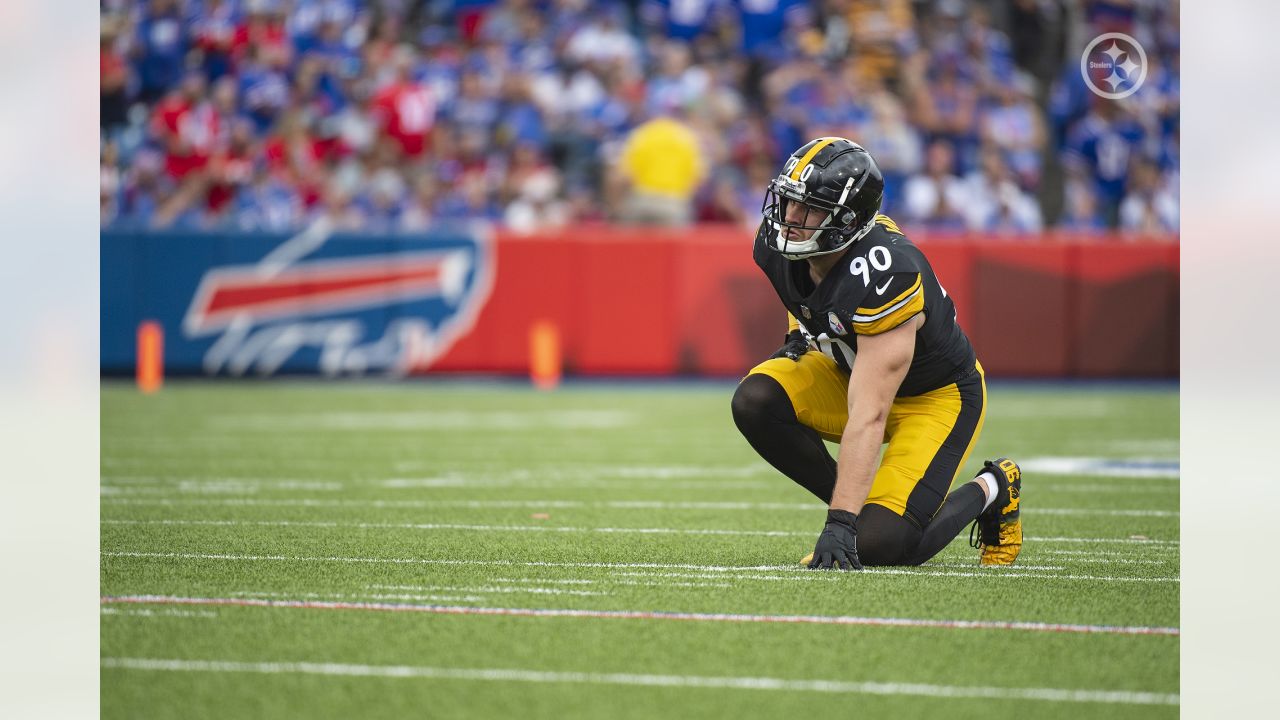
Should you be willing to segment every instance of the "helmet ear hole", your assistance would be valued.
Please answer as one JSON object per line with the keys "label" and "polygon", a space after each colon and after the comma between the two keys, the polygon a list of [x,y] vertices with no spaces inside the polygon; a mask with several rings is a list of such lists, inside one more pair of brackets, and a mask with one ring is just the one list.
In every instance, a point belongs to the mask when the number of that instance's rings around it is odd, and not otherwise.
{"label": "helmet ear hole", "polygon": [[849,212],[846,212],[840,216],[840,223],[843,225],[847,225],[851,223],[854,217],[853,213]]}

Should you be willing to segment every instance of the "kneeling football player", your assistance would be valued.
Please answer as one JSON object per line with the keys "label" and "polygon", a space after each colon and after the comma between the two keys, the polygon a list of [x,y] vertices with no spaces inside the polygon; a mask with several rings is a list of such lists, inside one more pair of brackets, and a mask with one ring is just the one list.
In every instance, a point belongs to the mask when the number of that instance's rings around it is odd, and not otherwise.
{"label": "kneeling football player", "polygon": [[[933,557],[973,521],[982,565],[1010,565],[1019,554],[1023,537],[1019,509],[1021,479],[1019,466],[1007,457],[986,462],[976,478],[947,494],[983,427],[986,397],[984,374],[969,341],[957,322],[956,310],[922,252],[880,211],[884,182],[875,161],[861,146],[844,138],[826,137],[811,141],[793,153],[767,190],[762,222],[755,237],[754,257],[788,310],[790,325],[783,348],[751,370],[731,400],[734,422],[753,448],[771,465],[829,505],[827,522],[806,565],[811,568],[859,569],[865,565],[914,565]],[[827,451],[823,439],[839,443],[838,463]]]}

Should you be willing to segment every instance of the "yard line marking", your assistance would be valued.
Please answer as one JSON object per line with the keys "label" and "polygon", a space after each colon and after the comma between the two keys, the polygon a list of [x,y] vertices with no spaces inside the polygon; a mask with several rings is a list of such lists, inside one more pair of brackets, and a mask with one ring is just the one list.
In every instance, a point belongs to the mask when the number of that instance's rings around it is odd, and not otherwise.
{"label": "yard line marking", "polygon": [[1180,517],[1180,511],[1145,509],[1095,509],[1073,508],[1037,508],[1033,506],[1027,509],[1031,514],[1058,515],[1077,515],[1100,516],[1133,517]]}
{"label": "yard line marking", "polygon": [[1175,627],[1117,626],[1005,621],[963,620],[945,620],[914,618],[805,615],[776,615],[670,612],[642,610],[600,610],[557,608],[510,608],[301,600],[134,595],[130,596],[102,596],[101,604],[215,605],[224,605],[297,609],[352,610],[446,614],[609,619],[676,620],[685,621],[844,625],[987,630],[1006,630],[1094,634],[1179,636],[1180,629]]}
{"label": "yard line marking", "polygon": [[622,428],[635,423],[635,415],[626,412],[607,410],[497,411],[462,411],[452,410],[434,411],[414,410],[410,411],[339,412],[295,414],[291,413],[275,414],[260,413],[215,415],[206,419],[206,426],[212,429],[292,432],[300,429],[425,430],[456,431],[470,429],[517,431],[539,431],[551,428],[565,430],[596,430]]}
{"label": "yard line marking", "polygon": [[[103,551],[101,555],[112,557],[198,559],[244,561],[327,562],[349,563],[451,565],[483,565],[489,567],[508,565],[535,567],[678,569],[718,573],[720,577],[732,579],[775,579],[760,577],[734,576],[733,573],[746,571],[791,572],[800,573],[796,579],[840,579],[840,573],[817,574],[796,566],[703,566],[684,564],[583,562],[579,563],[537,561],[509,561],[412,558],[318,557],[234,555],[228,554],[120,551]],[[861,571],[867,575],[911,575],[945,577],[967,577],[991,579],[1027,578],[1114,582],[1181,582],[1179,577],[1117,577],[1067,574],[1022,573],[1016,568],[988,568],[970,572],[942,571],[895,567],[876,567]]]}
{"label": "yard line marking", "polygon": [[678,587],[701,588],[730,588],[734,586],[730,583],[714,582],[676,582],[668,581],[656,582],[652,580],[611,580],[612,584],[620,585],[650,587]]}
{"label": "yard line marking", "polygon": [[[145,525],[308,527],[376,529],[451,530],[518,532],[547,532],[624,534],[628,533],[726,536],[787,537],[813,537],[810,531],[704,529],[694,528],[633,528],[536,525],[505,525],[438,523],[384,523],[319,521],[251,520],[105,519],[99,520],[103,524]],[[1125,543],[1159,545],[1178,545],[1178,540],[1159,540],[1142,537],[1126,538],[1027,537],[1031,541],[1054,542]]]}
{"label": "yard line marking", "polygon": [[[481,488],[513,488],[564,489],[585,488],[607,490],[629,488],[631,483],[603,480],[599,476],[570,478],[546,477],[517,478],[513,477],[468,477],[460,475],[445,475],[415,478],[395,477],[380,479],[394,483],[386,487],[393,489],[432,487]],[[660,478],[650,480],[655,484],[661,483],[665,491],[711,489],[717,490],[734,489],[752,490],[778,488],[776,480],[694,480],[680,479],[674,483],[667,483],[671,478]],[[199,481],[199,477],[172,476],[168,478],[159,478],[159,484],[180,480]],[[167,488],[154,486],[151,493],[143,493],[140,487],[137,494],[158,494]],[[113,477],[104,475],[99,480],[108,483],[113,482]],[[254,481],[256,478],[231,478],[243,481]],[[142,476],[124,476],[132,479],[136,482]],[[356,479],[354,483],[368,483],[372,481]],[[326,491],[333,488],[321,487]]]}
{"label": "yard line marking", "polygon": [[1063,536],[1025,536],[1025,540],[1044,542],[1079,543],[1111,543],[1140,544],[1162,546],[1176,546],[1180,544],[1180,540],[1166,540],[1143,537],[1115,538],[1061,537]]}
{"label": "yard line marking", "polygon": [[1178,480],[1180,475],[1180,462],[1176,459],[1074,457],[1033,457],[1019,460],[1019,464],[1024,472],[1049,475],[1067,475],[1152,480]]}
{"label": "yard line marking", "polygon": [[1132,552],[1122,551],[1086,550],[1058,549],[1037,549],[1036,552],[1055,555],[1077,555],[1096,556],[1125,558],[1132,557]]}
{"label": "yard line marking", "polygon": [[1180,490],[1180,485],[1171,483],[1152,484],[1122,483],[1101,484],[1095,483],[1057,482],[1036,482],[1035,487],[1040,490],[1067,493],[1087,493],[1092,494],[1099,493],[1178,494]]}
{"label": "yard line marking", "polygon": [[597,580],[575,579],[550,579],[527,577],[521,577],[517,578],[492,578],[491,580],[495,582],[524,583],[551,584],[584,585],[596,584]]}
{"label": "yard line marking", "polygon": [[217,618],[218,614],[213,611],[188,611],[169,608],[154,610],[147,608],[135,608],[125,609],[103,605],[100,610],[100,615],[140,617],[178,617],[189,618],[193,617],[204,618]]}
{"label": "yard line marking", "polygon": [[[816,503],[688,501],[596,501],[592,502],[557,500],[373,500],[306,498],[225,498],[215,499],[193,498],[177,495],[169,498],[159,497],[102,498],[104,503],[138,505],[212,505],[235,506],[426,508],[460,507],[481,509],[494,508],[565,508],[598,507],[617,509],[711,510],[738,510],[742,511],[773,510],[818,513],[823,507]],[[1132,517],[1180,517],[1179,511],[1154,509],[1054,508],[1032,507],[1028,511],[1046,515],[1112,516]],[[105,495],[164,495],[162,488],[116,488],[105,484],[102,488]],[[455,482],[446,478],[431,479],[431,487],[466,486],[468,482]]]}
{"label": "yard line marking", "polygon": [[[1157,560],[1135,559],[1135,557],[1094,557],[1090,555],[1074,555],[1066,557],[1047,557],[1043,560],[1062,562],[1093,562],[1093,564],[1110,564],[1114,562],[1118,565],[1166,565],[1176,561],[1175,559]],[[1030,565],[1017,565],[1021,568],[1030,568]],[[1047,550],[1038,552],[1049,552]]]}
{"label": "yard line marking", "polygon": [[367,529],[461,530],[523,532],[592,532],[612,534],[636,533],[641,534],[671,534],[785,537],[812,537],[812,532],[766,530],[755,531],[751,530],[663,528],[639,528],[483,525],[442,523],[388,523],[304,521],[200,520],[157,519],[151,520],[119,519],[102,519],[103,524],[247,526],[295,527],[345,527]]}
{"label": "yard line marking", "polygon": [[[573,590],[558,588],[504,586],[494,585],[472,586],[404,586],[368,585],[370,589],[424,591],[442,591],[488,593],[518,593],[585,596],[607,596],[611,593],[597,591]],[[372,595],[376,599],[405,599],[394,596],[382,596]],[[406,599],[415,599],[410,596]]]}
{"label": "yard line marking", "polygon": [[375,594],[367,597],[374,600],[410,600],[440,602],[484,602],[486,598],[476,595],[448,596],[449,595],[393,594]]}
{"label": "yard line marking", "polygon": [[216,672],[272,674],[305,674],[356,677],[412,678],[447,680],[614,685],[660,687],[701,688],[960,698],[969,698],[1142,705],[1180,705],[1179,694],[1131,691],[1085,690],[1058,688],[1018,688],[983,686],[958,686],[912,683],[830,680],[795,680],[767,677],[665,675],[542,671],[504,668],[464,668],[292,662],[250,662],[108,657],[100,660],[102,668],[151,671]]}

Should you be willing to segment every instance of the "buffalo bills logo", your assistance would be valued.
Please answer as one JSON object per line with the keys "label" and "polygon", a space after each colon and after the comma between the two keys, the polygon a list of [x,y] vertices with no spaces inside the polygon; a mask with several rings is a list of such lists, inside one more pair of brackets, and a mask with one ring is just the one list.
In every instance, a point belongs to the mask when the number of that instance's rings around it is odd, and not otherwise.
{"label": "buffalo bills logo", "polygon": [[489,293],[494,263],[483,231],[415,237],[364,238],[332,235],[322,223],[284,242],[256,262],[211,268],[201,278],[181,325],[187,339],[213,338],[202,363],[206,372],[239,375],[251,372],[266,375],[281,371],[319,371],[327,375],[379,373],[397,375],[427,368],[470,330]]}

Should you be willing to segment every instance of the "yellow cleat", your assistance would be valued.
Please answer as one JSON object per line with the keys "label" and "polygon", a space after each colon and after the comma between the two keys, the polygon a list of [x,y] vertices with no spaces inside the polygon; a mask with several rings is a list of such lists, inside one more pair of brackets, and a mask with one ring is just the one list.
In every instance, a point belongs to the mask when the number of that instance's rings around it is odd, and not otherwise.
{"label": "yellow cleat", "polygon": [[807,568],[812,561],[814,556],[812,552],[811,552],[802,559],[799,564],[802,566]]}
{"label": "yellow cleat", "polygon": [[[1023,541],[1023,531],[1020,515],[1021,470],[1015,462],[1007,458],[984,462],[984,472],[991,472],[996,478],[999,485],[999,493],[989,506],[975,521],[970,533],[971,546],[981,550],[980,566],[1006,566],[1013,565],[1020,552]],[[978,530],[978,538],[974,539],[974,529]]]}

